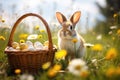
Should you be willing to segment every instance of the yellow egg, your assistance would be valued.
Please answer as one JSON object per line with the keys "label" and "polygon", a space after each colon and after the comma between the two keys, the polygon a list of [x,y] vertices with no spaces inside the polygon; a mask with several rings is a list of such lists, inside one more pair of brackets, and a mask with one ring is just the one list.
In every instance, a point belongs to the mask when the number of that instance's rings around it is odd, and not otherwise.
{"label": "yellow egg", "polygon": [[15,50],[18,46],[19,48],[19,43],[15,42],[13,42],[12,45],[12,46]]}
{"label": "yellow egg", "polygon": [[49,45],[49,41],[45,41],[44,44],[44,46],[48,46]]}
{"label": "yellow egg", "polygon": [[24,50],[28,48],[28,45],[25,43],[20,43],[20,50]]}

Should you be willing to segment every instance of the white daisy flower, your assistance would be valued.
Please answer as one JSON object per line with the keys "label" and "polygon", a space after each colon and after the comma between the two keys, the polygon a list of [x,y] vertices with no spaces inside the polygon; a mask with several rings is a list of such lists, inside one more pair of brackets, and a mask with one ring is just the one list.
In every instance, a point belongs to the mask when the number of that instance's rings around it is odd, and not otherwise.
{"label": "white daisy flower", "polygon": [[69,64],[68,68],[69,72],[73,73],[72,74],[80,76],[81,72],[89,70],[88,69],[88,67],[87,67],[85,62],[81,59],[73,59]]}
{"label": "white daisy flower", "polygon": [[35,80],[33,76],[29,74],[24,74],[20,76],[20,80]]}
{"label": "white daisy flower", "polygon": [[26,38],[29,40],[34,40],[38,38],[38,35],[37,34],[34,34],[30,35]]}

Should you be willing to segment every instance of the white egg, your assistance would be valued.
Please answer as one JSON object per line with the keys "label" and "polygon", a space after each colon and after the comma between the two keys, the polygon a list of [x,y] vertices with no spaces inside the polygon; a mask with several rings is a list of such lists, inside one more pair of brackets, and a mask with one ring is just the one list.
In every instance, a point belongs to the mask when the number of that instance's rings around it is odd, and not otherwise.
{"label": "white egg", "polygon": [[30,41],[26,41],[26,44],[29,46],[34,44]]}
{"label": "white egg", "polygon": [[28,50],[31,51],[35,51],[35,49],[33,45],[29,45],[31,46],[28,46]]}
{"label": "white egg", "polygon": [[10,51],[14,51],[16,50],[12,47],[9,47],[8,50]]}
{"label": "white egg", "polygon": [[36,49],[38,50],[43,49],[43,47],[42,43],[41,43],[37,41],[37,42],[34,43],[35,50]]}

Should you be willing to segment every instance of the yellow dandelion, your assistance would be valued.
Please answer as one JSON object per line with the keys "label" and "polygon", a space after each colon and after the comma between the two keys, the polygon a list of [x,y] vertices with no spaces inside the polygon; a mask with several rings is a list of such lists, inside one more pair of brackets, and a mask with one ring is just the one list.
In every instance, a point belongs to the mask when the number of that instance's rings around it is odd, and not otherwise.
{"label": "yellow dandelion", "polygon": [[28,36],[28,34],[20,34],[19,37],[21,39],[26,39]]}
{"label": "yellow dandelion", "polygon": [[4,23],[5,21],[5,19],[3,19],[0,21]]}
{"label": "yellow dandelion", "polygon": [[42,65],[42,69],[46,70],[47,69],[50,67],[51,63],[50,62],[46,62],[46,63]]}
{"label": "yellow dandelion", "polygon": [[57,64],[55,64],[53,68],[55,71],[60,71],[62,67],[61,65]]}
{"label": "yellow dandelion", "polygon": [[25,43],[25,40],[21,39],[19,42],[21,43]]}
{"label": "yellow dandelion", "polygon": [[52,78],[56,76],[57,72],[52,69],[49,69],[48,73],[48,77]]}
{"label": "yellow dandelion", "polygon": [[114,19],[115,18],[119,15],[115,13],[116,14],[113,14]]}
{"label": "yellow dandelion", "polygon": [[120,37],[120,29],[119,30],[118,28],[117,33]]}
{"label": "yellow dandelion", "polygon": [[106,76],[108,77],[112,77],[116,72],[116,69],[113,67],[111,67],[109,68],[108,69],[106,72]]}
{"label": "yellow dandelion", "polygon": [[119,75],[120,75],[120,67],[117,67],[116,70],[116,74]]}
{"label": "yellow dandelion", "polygon": [[95,44],[92,48],[93,51],[102,51],[103,48],[101,44]]}
{"label": "yellow dandelion", "polygon": [[35,28],[35,30],[39,30],[40,26],[38,25],[36,25]]}
{"label": "yellow dandelion", "polygon": [[45,30],[41,29],[43,30],[40,30],[41,33],[45,32]]}
{"label": "yellow dandelion", "polygon": [[4,40],[6,40],[4,36],[0,36],[0,40],[6,41]]}
{"label": "yellow dandelion", "polygon": [[55,54],[55,58],[58,60],[65,58],[67,54],[67,51],[65,50],[59,50],[61,51],[57,51]]}
{"label": "yellow dandelion", "polygon": [[112,37],[112,40],[115,40],[115,37]]}
{"label": "yellow dandelion", "polygon": [[106,54],[105,59],[108,60],[113,59],[117,57],[117,50],[114,48],[112,48],[108,50]]}
{"label": "yellow dandelion", "polygon": [[80,76],[85,78],[88,77],[89,73],[87,70],[83,70],[85,71],[81,71]]}
{"label": "yellow dandelion", "polygon": [[42,35],[38,35],[38,39],[41,39],[42,37]]}
{"label": "yellow dandelion", "polygon": [[72,38],[72,42],[75,43],[78,41],[75,37],[73,40]]}
{"label": "yellow dandelion", "polygon": [[55,64],[50,70],[49,68],[48,75],[50,77],[55,77],[60,70],[61,70],[62,66],[58,64]]}
{"label": "yellow dandelion", "polygon": [[19,69],[15,69],[15,74],[20,74],[21,72],[21,70]]}

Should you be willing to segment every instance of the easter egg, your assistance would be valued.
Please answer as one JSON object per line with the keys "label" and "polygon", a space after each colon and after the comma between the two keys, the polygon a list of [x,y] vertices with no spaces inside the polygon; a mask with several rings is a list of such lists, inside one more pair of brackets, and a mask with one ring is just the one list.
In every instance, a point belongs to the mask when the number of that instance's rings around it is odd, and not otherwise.
{"label": "easter egg", "polygon": [[49,45],[49,41],[45,41],[44,44],[44,46],[48,46]]}
{"label": "easter egg", "polygon": [[37,41],[37,42],[34,43],[34,46],[36,50],[43,49],[43,47],[42,43],[41,43]]}
{"label": "easter egg", "polygon": [[20,43],[20,50],[26,50],[28,47],[29,46],[25,43]]}
{"label": "easter egg", "polygon": [[30,41],[26,41],[26,44],[29,46],[34,44]]}
{"label": "easter egg", "polygon": [[19,48],[19,43],[15,42],[13,42],[12,45],[12,46],[15,50],[18,46]]}
{"label": "easter egg", "polygon": [[30,51],[34,51],[35,49],[33,45],[29,45],[31,46],[28,46],[28,50]]}

